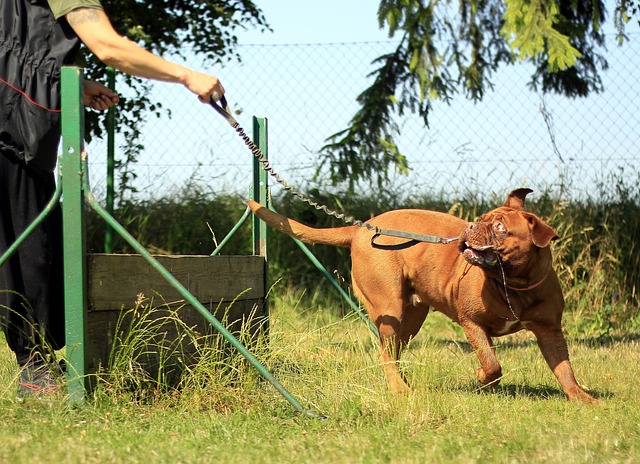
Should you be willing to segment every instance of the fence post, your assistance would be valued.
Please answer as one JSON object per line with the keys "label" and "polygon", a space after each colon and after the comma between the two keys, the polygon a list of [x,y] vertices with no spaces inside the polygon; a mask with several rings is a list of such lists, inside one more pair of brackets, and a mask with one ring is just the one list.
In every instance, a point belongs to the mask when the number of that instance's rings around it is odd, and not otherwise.
{"label": "fence post", "polygon": [[[268,208],[268,181],[267,174],[258,159],[253,157],[253,180],[252,199]],[[266,261],[267,253],[267,225],[253,214],[253,251],[254,255],[264,256]],[[258,118],[253,116],[253,141],[263,154],[266,160],[268,158],[268,130],[266,118]]]}
{"label": "fence post", "polygon": [[65,318],[67,373],[67,385],[69,401],[74,404],[83,402],[87,388],[85,345],[86,333],[86,269],[82,170],[82,165],[84,130],[84,110],[81,99],[81,90],[83,77],[81,69],[76,67],[63,67],[61,71],[62,117],[62,130],[63,150],[61,160],[61,178],[64,203],[62,208],[63,216],[64,280]]}
{"label": "fence post", "polygon": [[[264,259],[264,281],[265,295],[267,294],[269,289],[267,245],[268,231],[267,225],[256,216],[252,214],[253,236],[253,254],[262,256]],[[253,157],[253,178],[252,199],[269,208],[268,181],[267,173],[258,159]],[[253,116],[253,141],[263,154],[265,159],[268,159],[268,126],[266,118],[258,118]],[[268,298],[265,296],[264,303],[264,310],[265,314],[269,314]],[[268,326],[268,317],[265,322]]]}

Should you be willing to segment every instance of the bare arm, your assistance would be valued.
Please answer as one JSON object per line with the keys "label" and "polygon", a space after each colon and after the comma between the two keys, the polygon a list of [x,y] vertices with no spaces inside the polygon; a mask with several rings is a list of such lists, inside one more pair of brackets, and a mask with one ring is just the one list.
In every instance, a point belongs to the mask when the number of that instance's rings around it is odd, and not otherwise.
{"label": "bare arm", "polygon": [[103,62],[123,72],[140,77],[169,82],[180,83],[197,95],[202,102],[208,103],[213,94],[216,99],[223,96],[224,89],[217,77],[197,72],[166,60],[151,53],[117,33],[113,28],[104,11],[90,8],[79,8],[67,13],[66,19],[84,44]]}

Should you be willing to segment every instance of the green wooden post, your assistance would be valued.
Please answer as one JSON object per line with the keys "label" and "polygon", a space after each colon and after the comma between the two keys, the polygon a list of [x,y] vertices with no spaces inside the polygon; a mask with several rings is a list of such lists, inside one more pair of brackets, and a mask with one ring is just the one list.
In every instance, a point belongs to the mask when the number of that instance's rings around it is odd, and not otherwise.
{"label": "green wooden post", "polygon": [[61,163],[63,203],[64,282],[67,377],[68,396],[71,403],[81,403],[84,399],[87,385],[85,346],[86,339],[85,248],[82,165],[84,130],[84,110],[81,99],[82,73],[81,68],[71,67],[62,67],[62,107],[63,149]]}
{"label": "green wooden post", "polygon": [[[267,244],[268,230],[267,225],[256,216],[252,214],[253,228],[253,254],[263,256],[264,258],[264,284],[265,292],[269,291],[268,267]],[[268,176],[261,163],[254,156],[253,161],[253,178],[252,199],[269,208],[268,183]],[[268,159],[268,127],[266,118],[258,118],[253,116],[253,142],[260,150],[264,155],[265,159]],[[265,314],[269,314],[267,298],[265,296],[264,307]]]}

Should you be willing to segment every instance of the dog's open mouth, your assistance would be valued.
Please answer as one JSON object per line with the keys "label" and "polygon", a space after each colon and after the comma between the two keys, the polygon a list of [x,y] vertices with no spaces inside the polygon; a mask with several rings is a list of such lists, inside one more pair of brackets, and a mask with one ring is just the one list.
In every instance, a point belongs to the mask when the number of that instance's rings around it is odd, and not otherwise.
{"label": "dog's open mouth", "polygon": [[460,251],[463,256],[469,263],[483,267],[492,267],[496,265],[498,261],[498,256],[495,248],[491,245],[475,246],[466,241],[465,242],[461,242]]}

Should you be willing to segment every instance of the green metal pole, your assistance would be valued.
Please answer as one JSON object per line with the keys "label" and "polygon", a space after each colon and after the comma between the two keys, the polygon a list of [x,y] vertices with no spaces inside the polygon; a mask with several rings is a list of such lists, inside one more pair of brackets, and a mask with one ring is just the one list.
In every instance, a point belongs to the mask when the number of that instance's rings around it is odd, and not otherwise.
{"label": "green metal pole", "polygon": [[84,110],[81,99],[82,71],[75,67],[62,67],[62,126],[63,150],[61,162],[63,206],[64,289],[67,373],[68,398],[71,403],[83,403],[88,385],[86,371],[86,346],[85,245],[82,170],[84,115]]}
{"label": "green metal pole", "polygon": [[245,211],[241,217],[235,225],[214,250],[210,256],[217,256],[232,237],[237,231],[244,223],[251,213],[251,210],[248,206]]}
{"label": "green metal pole", "polygon": [[[108,109],[106,124],[107,128],[107,168],[106,191],[106,209],[112,216],[114,212],[115,184],[114,180],[115,172],[115,115],[116,107],[113,106]],[[106,254],[113,252],[113,230],[107,223],[105,231],[105,242],[104,246]],[[107,72],[108,78],[108,86],[111,90],[115,90],[115,68],[109,67]]]}
{"label": "green metal pole", "polygon": [[[264,286],[266,292],[269,288],[268,265],[268,226],[256,216],[252,215],[253,233],[253,254],[264,257]],[[254,156],[253,161],[253,180],[252,199],[257,202],[268,208],[269,207],[268,180],[267,172],[263,169],[263,165]],[[261,118],[253,117],[253,141],[263,154],[265,159],[268,159],[268,122],[266,118]],[[268,299],[265,296],[264,303],[264,314],[269,315]]]}
{"label": "green metal pole", "polygon": [[[254,156],[253,163],[253,180],[252,199],[268,208],[268,182],[267,173],[262,169],[262,165]],[[253,232],[254,242],[253,251],[254,255],[264,256],[266,262],[267,254],[267,225],[256,216],[254,214],[253,219]],[[253,117],[253,142],[260,150],[264,155],[265,159],[268,159],[268,127],[266,118],[261,118]]]}

